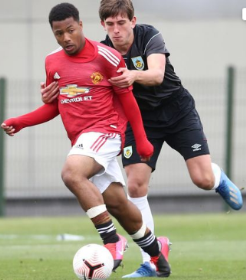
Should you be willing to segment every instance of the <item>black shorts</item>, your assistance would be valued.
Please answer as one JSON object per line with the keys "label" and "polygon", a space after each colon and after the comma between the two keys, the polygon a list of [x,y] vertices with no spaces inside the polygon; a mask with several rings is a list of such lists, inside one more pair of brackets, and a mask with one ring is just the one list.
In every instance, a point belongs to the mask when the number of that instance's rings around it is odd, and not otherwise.
{"label": "black shorts", "polygon": [[[154,153],[150,160],[147,164],[151,167],[153,172],[155,170],[157,161],[162,147],[165,142],[172,148],[181,154],[185,160],[196,157],[202,155],[206,155],[210,153],[206,137],[203,131],[203,127],[198,113],[194,106],[191,110],[190,107],[188,107],[186,113],[183,113],[184,116],[176,121],[176,122],[169,126],[162,126],[156,127],[150,126],[146,126],[144,121],[145,129],[148,139],[154,147]],[[141,163],[141,160],[136,150],[135,140],[132,131],[129,126],[126,132],[126,138],[124,148],[122,155],[122,162],[123,166],[125,166],[136,163]],[[171,104],[168,104],[170,110]]]}

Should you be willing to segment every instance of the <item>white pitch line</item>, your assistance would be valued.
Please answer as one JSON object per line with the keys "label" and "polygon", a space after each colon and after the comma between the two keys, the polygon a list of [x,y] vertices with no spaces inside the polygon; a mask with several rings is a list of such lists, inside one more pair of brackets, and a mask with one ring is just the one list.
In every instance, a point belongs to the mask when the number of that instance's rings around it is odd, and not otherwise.
{"label": "white pitch line", "polygon": [[66,233],[61,233],[63,234],[53,235],[35,235],[15,234],[0,234],[0,240],[18,240],[16,239],[25,240],[47,240],[66,241],[84,241],[88,240],[88,242],[91,240],[100,240],[100,237],[96,235],[90,235],[86,236],[70,234]]}

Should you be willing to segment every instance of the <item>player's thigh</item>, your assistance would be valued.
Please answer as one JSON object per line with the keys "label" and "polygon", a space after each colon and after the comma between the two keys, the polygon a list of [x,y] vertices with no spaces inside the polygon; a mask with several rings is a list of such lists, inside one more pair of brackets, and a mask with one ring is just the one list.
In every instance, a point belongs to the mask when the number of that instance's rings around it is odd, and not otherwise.
{"label": "player's thigh", "polygon": [[80,135],[76,142],[71,149],[68,155],[76,154],[77,155],[82,155],[90,157],[95,159],[98,163],[104,167],[104,170],[108,166],[112,159],[114,159],[119,153],[121,149],[121,140],[120,135],[112,133],[89,132],[87,132]]}
{"label": "player's thigh", "polygon": [[[132,166],[139,163],[143,163],[140,157],[137,152],[135,139],[133,134],[131,130],[126,133],[126,140],[121,159],[122,159],[122,164],[124,168],[128,166]],[[149,141],[150,141],[154,148],[154,152],[150,160],[149,161],[144,163],[146,165],[150,167],[152,172],[155,170],[157,161],[164,141],[162,136],[158,137],[155,133],[155,137],[153,137],[151,130],[145,129],[146,131],[147,137]]]}
{"label": "player's thigh", "polygon": [[95,184],[102,194],[104,194],[104,193],[112,183],[117,183],[117,187],[119,184],[121,187],[116,189],[118,189],[121,190],[125,184],[124,178],[122,172],[122,171],[119,165],[116,157],[112,159],[111,160],[107,165],[104,170],[104,172],[101,172],[92,178],[91,177],[91,181]]}
{"label": "player's thigh", "polygon": [[174,129],[170,129],[168,135],[165,139],[168,145],[181,154],[185,160],[197,157],[203,155],[208,155],[210,154],[206,136],[205,136],[200,118],[196,110],[194,109],[187,114],[184,118],[177,123]]}
{"label": "player's thigh", "polygon": [[84,178],[89,178],[93,176],[99,172],[103,167],[96,161],[92,158],[88,156],[83,155],[79,155],[73,154],[74,155],[69,155],[66,160],[62,171],[62,176],[63,180],[68,180],[73,181],[80,180]]}

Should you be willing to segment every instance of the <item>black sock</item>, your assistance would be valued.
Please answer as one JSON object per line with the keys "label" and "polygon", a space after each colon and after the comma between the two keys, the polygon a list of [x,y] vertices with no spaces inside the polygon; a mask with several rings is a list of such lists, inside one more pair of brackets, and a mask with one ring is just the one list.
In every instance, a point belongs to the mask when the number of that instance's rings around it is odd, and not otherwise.
{"label": "black sock", "polygon": [[154,256],[158,256],[160,251],[158,243],[156,238],[152,232],[151,231],[148,233],[143,237],[139,239],[133,239],[133,241],[139,245],[142,249],[152,257]]}
{"label": "black sock", "polygon": [[103,224],[100,224],[95,226],[102,239],[104,244],[111,243],[116,243],[119,239],[118,235],[116,233],[116,229],[112,221],[110,221]]}

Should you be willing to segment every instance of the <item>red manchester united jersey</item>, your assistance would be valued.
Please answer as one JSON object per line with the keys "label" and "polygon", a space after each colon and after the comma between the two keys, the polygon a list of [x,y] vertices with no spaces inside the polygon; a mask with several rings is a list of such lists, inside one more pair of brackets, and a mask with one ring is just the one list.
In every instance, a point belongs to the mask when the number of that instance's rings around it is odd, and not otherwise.
{"label": "red manchester united jersey", "polygon": [[47,85],[56,80],[59,84],[60,92],[57,102],[53,104],[59,111],[69,138],[73,145],[81,133],[90,131],[108,133],[119,133],[123,138],[127,121],[117,95],[131,91],[132,87],[126,88],[113,87],[108,81],[109,78],[120,75],[116,72],[118,68],[125,67],[125,62],[121,55],[115,50],[97,42],[86,39],[85,46],[81,52],[76,55],[68,56],[61,47],[47,56],[45,63],[47,79]]}

